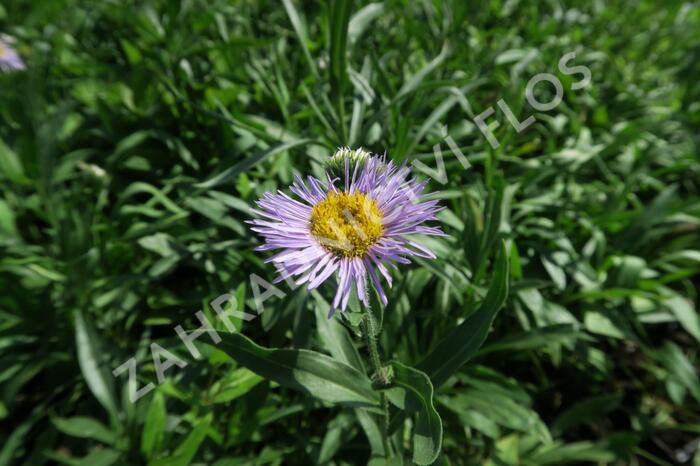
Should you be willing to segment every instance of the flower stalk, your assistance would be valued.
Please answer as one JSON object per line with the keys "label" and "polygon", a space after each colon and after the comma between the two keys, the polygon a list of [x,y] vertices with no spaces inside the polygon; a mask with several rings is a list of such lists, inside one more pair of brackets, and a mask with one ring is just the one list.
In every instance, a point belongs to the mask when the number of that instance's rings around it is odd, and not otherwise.
{"label": "flower stalk", "polygon": [[[365,310],[363,321],[361,325],[361,330],[367,346],[372,366],[372,380],[382,388],[388,386],[391,381],[391,367],[382,364],[378,346],[376,324],[371,310],[368,306]],[[388,429],[389,423],[389,409],[387,397],[382,389],[380,392],[380,407],[382,411],[381,426],[382,443],[384,447],[387,457],[391,457],[391,447],[389,441]]]}
{"label": "flower stalk", "polygon": [[366,342],[372,365],[373,374],[372,375],[372,379],[377,383],[383,387],[389,385],[390,381],[390,368],[383,366],[379,352],[377,339],[376,324],[370,308],[365,308],[365,313],[362,326],[362,332]]}

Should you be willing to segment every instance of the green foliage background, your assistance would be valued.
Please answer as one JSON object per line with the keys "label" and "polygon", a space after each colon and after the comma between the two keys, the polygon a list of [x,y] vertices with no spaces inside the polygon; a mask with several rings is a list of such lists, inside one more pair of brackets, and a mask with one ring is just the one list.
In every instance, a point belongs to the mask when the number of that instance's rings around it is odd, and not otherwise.
{"label": "green foliage background", "polygon": [[[0,466],[56,464],[96,466],[120,465],[359,464],[406,464],[430,457],[442,437],[437,464],[501,466],[579,464],[643,465],[700,464],[700,383],[698,379],[700,330],[696,287],[700,265],[699,131],[700,127],[700,9],[695,2],[619,1],[574,2],[513,0],[344,2],[163,0],[159,1],[7,0],[0,7],[0,31],[13,35],[29,69],[0,78]],[[209,302],[227,292],[254,313],[249,274],[272,280],[275,272],[253,248],[260,243],[245,224],[252,202],[266,191],[286,188],[295,173],[320,175],[324,159],[339,145],[362,146],[400,161],[417,159],[437,170],[432,147],[441,143],[448,181],[429,180],[446,209],[439,216],[449,238],[426,242],[440,257],[395,270],[389,306],[384,310],[379,341],[384,360],[396,360],[390,426],[394,458],[386,461],[376,427],[381,420],[368,409],[337,405],[330,382],[355,384],[371,405],[378,395],[369,385],[366,352],[351,319],[324,320],[331,285],[313,295],[281,285],[285,299],[271,298],[259,319],[235,322],[239,330],[220,346],[198,345],[204,357],[195,361],[177,338],[173,327],[198,328],[197,309],[216,321]],[[565,86],[564,102],[518,134],[498,109],[490,121],[501,146],[491,149],[472,118],[503,98],[521,120],[533,113],[523,96],[531,75],[553,72]],[[138,361],[138,387],[157,380],[149,347],[154,342],[179,355],[188,365],[167,370],[165,383],[132,405],[126,375],[114,379],[112,370],[134,355]],[[591,86],[572,91],[580,76],[557,71],[560,57],[577,51],[573,64],[591,68]],[[300,388],[285,382],[325,360],[325,353],[341,365]],[[466,171],[444,142],[443,124],[472,165]],[[290,370],[263,371],[267,357],[293,363]],[[487,336],[490,321],[508,288],[507,298]],[[268,352],[263,348],[291,348],[292,353]]]}

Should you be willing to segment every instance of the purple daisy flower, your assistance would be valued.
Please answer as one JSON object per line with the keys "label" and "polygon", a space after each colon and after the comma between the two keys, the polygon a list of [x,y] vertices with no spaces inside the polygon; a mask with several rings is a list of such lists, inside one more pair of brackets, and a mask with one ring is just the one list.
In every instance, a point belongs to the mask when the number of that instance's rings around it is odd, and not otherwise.
{"label": "purple daisy flower", "polygon": [[338,309],[345,311],[354,286],[360,301],[369,307],[369,281],[375,288],[384,305],[388,302],[379,277],[383,276],[390,287],[393,280],[387,267],[410,263],[408,256],[436,258],[432,252],[414,241],[410,236],[416,234],[444,236],[440,228],[423,225],[427,221],[435,220],[440,208],[437,201],[423,199],[424,183],[410,178],[410,167],[396,165],[385,157],[373,156],[362,150],[341,149],[330,159],[325,182],[309,176],[305,182],[298,176],[290,189],[297,199],[282,192],[267,193],[257,202],[258,210],[252,210],[263,218],[250,221],[253,230],[262,235],[266,242],[256,250],[282,250],[266,261],[274,263],[281,274],[275,282],[294,277],[297,285],[306,284],[309,290],[313,290],[337,272],[338,286],[329,317]]}
{"label": "purple daisy flower", "polygon": [[25,69],[25,65],[21,58],[12,45],[15,40],[8,36],[0,34],[0,72],[6,72]]}

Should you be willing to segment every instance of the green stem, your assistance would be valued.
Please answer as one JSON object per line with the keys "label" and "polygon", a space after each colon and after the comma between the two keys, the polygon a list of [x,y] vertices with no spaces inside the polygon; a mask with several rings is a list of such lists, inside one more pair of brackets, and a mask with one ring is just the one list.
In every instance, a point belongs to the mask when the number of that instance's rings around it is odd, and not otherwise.
{"label": "green stem", "polygon": [[[362,326],[362,332],[365,339],[370,356],[373,374],[371,377],[383,387],[389,385],[390,381],[388,376],[387,369],[382,365],[377,342],[375,326],[375,322],[370,309],[367,309]],[[382,441],[387,457],[391,457],[391,449],[388,437],[389,413],[388,401],[384,392],[380,390],[380,407],[383,413],[381,420],[381,427]]]}
{"label": "green stem", "polygon": [[381,363],[376,336],[375,324],[374,319],[371,313],[371,310],[367,309],[364,319],[363,332],[370,356],[373,372],[373,377],[377,377],[378,381],[382,382],[382,385],[387,385],[388,381],[384,378],[382,378],[383,372],[383,367]]}
{"label": "green stem", "polygon": [[345,123],[345,106],[344,99],[342,93],[339,93],[338,100],[338,107],[339,115],[338,115],[340,127],[341,134],[340,135],[343,144],[348,144],[348,137],[346,128]]}

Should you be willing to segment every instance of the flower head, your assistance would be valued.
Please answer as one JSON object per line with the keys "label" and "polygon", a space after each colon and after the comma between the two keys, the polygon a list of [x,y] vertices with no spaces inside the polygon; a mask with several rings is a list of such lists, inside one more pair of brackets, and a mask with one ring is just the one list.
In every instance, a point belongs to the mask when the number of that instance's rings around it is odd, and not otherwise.
{"label": "flower head", "polygon": [[304,181],[298,176],[290,189],[296,199],[282,192],[265,194],[257,203],[258,209],[253,211],[263,218],[250,221],[254,230],[264,238],[265,242],[258,250],[282,250],[267,260],[275,264],[280,273],[277,281],[294,277],[297,285],[306,284],[309,290],[316,288],[332,275],[337,274],[338,287],[332,304],[331,315],[339,308],[345,311],[354,287],[360,302],[369,306],[369,282],[375,287],[382,302],[388,303],[379,275],[391,286],[392,279],[387,267],[397,263],[408,264],[410,256],[435,258],[431,251],[414,241],[411,234],[444,235],[439,228],[424,225],[426,221],[436,220],[435,214],[441,209],[436,200],[425,200],[423,194],[424,184],[410,178],[410,168],[396,165],[384,157],[374,156],[362,150],[340,149],[332,158],[327,169],[326,180],[322,181],[310,176]]}
{"label": "flower head", "polygon": [[337,150],[335,154],[327,161],[325,168],[333,177],[341,177],[344,172],[345,166],[348,161],[353,165],[358,164],[361,166],[371,155],[371,153],[362,149],[363,148],[353,149],[344,147]]}
{"label": "flower head", "polygon": [[14,41],[15,40],[8,36],[0,34],[0,72],[7,72],[15,70],[21,70],[25,69],[25,65],[21,58],[13,46]]}

